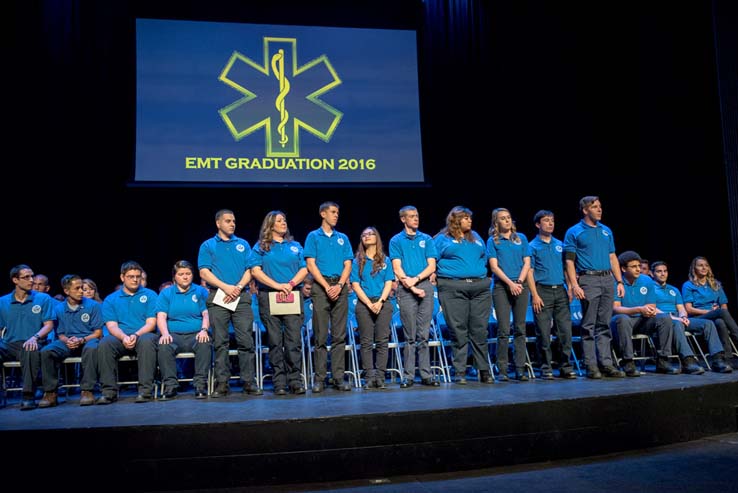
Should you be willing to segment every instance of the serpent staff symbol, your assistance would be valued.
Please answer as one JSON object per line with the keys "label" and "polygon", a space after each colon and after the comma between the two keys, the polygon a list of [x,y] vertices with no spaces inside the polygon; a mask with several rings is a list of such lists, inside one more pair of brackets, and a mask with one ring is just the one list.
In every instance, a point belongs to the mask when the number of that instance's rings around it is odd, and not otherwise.
{"label": "serpent staff symbol", "polygon": [[280,49],[272,58],[271,63],[273,72],[279,83],[279,93],[275,101],[275,106],[280,114],[280,121],[277,127],[280,138],[279,142],[283,148],[289,140],[285,130],[286,125],[289,118],[289,114],[285,107],[285,99],[290,90],[290,82],[284,75],[284,50]]}

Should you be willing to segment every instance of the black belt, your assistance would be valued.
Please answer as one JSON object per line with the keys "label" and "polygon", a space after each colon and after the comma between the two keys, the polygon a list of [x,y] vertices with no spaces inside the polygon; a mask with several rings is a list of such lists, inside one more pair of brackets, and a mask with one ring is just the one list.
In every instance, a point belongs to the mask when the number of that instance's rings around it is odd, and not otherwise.
{"label": "black belt", "polygon": [[537,286],[545,288],[554,289],[563,288],[564,286],[563,284],[557,285],[547,285],[539,283],[536,283],[536,287]]}
{"label": "black belt", "polygon": [[599,277],[610,276],[612,273],[612,271],[608,269],[609,270],[586,270],[578,272],[578,275],[601,276]]}
{"label": "black belt", "polygon": [[440,277],[440,279],[450,280],[459,281],[470,283],[486,279],[487,278],[458,278]]}
{"label": "black belt", "polygon": [[340,275],[338,276],[323,276],[327,283],[332,284],[337,284],[340,280],[341,276]]}

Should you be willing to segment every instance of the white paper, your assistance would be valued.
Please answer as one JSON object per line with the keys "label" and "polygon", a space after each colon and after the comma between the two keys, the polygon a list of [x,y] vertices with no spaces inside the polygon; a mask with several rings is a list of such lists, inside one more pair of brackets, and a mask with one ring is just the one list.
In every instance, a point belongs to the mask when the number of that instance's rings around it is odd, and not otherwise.
{"label": "white paper", "polygon": [[234,298],[236,299],[228,303],[224,301],[226,294],[222,289],[218,288],[216,293],[213,299],[213,303],[217,305],[221,306],[235,313],[235,311],[240,300],[240,297]]}

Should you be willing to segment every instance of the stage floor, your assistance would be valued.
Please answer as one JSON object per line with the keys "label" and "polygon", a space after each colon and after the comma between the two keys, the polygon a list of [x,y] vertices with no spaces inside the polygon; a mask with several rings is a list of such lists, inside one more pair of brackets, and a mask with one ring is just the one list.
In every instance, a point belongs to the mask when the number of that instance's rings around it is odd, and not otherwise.
{"label": "stage floor", "polygon": [[468,385],[445,383],[435,389],[417,384],[408,389],[401,389],[398,383],[388,383],[388,390],[372,390],[354,389],[348,393],[328,388],[321,394],[275,396],[267,385],[263,396],[246,396],[236,384],[231,386],[232,393],[227,398],[196,400],[191,387],[187,387],[173,401],[160,400],[139,404],[134,402],[136,391],[130,387],[123,391],[118,402],[105,406],[79,406],[79,393],[75,392],[66,397],[61,397],[58,407],[20,412],[19,393],[9,395],[8,406],[0,411],[0,430],[31,430],[176,425],[301,420],[362,415],[406,413],[411,412],[542,403],[565,400],[599,398],[606,396],[629,395],[723,384],[738,382],[738,371],[728,374],[706,373],[702,375],[658,375],[648,368],[646,373],[637,378],[591,380],[583,377],[573,380],[544,380],[537,378],[528,382],[509,381],[505,383],[481,384],[470,378]]}
{"label": "stage floor", "polygon": [[[652,368],[639,378],[590,380],[585,378],[482,384],[470,379],[468,385],[444,383],[439,387],[414,386],[403,390],[396,381],[386,390],[325,391],[319,394],[275,396],[268,387],[263,396],[247,396],[235,384],[228,398],[196,400],[191,389],[181,393],[176,400],[135,404],[135,389],[127,388],[113,405],[79,407],[79,393],[70,394],[58,407],[21,412],[17,396],[0,413],[0,442],[5,443],[52,443],[68,458],[88,457],[91,453],[116,467],[115,487],[129,491],[174,490],[292,484],[448,472],[580,458],[678,443],[736,431],[738,400],[738,371],[729,374],[677,375],[655,374]],[[38,461],[27,461],[27,456],[5,447],[0,455],[4,465],[19,474],[35,475]],[[89,470],[89,485],[110,482],[108,467]]]}

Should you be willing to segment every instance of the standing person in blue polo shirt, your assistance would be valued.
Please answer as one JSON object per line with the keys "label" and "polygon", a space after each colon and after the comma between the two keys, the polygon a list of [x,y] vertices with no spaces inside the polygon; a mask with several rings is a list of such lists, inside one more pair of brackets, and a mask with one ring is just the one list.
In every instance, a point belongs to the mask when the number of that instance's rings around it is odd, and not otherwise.
{"label": "standing person in blue polo shirt", "polygon": [[526,315],[530,294],[527,279],[530,268],[530,258],[527,237],[517,231],[508,208],[497,208],[492,211],[491,223],[487,245],[487,251],[494,284],[492,295],[498,323],[496,359],[500,380],[506,381],[508,370],[508,356],[511,312],[513,317],[514,333],[513,339],[514,349],[515,380],[528,382],[529,378],[525,370],[526,338]]}
{"label": "standing person in blue polo shirt", "polygon": [[[588,378],[598,379],[604,376],[621,378],[626,375],[613,365],[612,356],[610,322],[612,315],[615,294],[622,297],[625,293],[611,229],[600,222],[602,215],[602,206],[598,196],[584,196],[579,203],[579,208],[584,217],[580,222],[567,230],[564,241],[567,275],[573,295],[581,301],[583,315],[581,324],[583,352]],[[616,281],[616,288],[613,287],[613,276]]]}
{"label": "standing person in blue polo shirt", "polygon": [[302,307],[301,286],[307,275],[307,269],[301,244],[293,239],[289,231],[286,214],[278,210],[268,212],[262,223],[258,243],[253,250],[251,264],[252,274],[258,284],[258,302],[260,319],[266,329],[269,348],[269,359],[273,372],[272,379],[275,395],[285,395],[290,391],[296,394],[304,394],[306,390],[301,373],[303,352],[301,330],[304,319],[304,313],[290,314],[270,314],[269,292],[277,292],[300,297]]}
{"label": "standing person in blue polo shirt", "polygon": [[400,209],[399,215],[404,227],[402,231],[393,236],[389,243],[389,252],[395,276],[398,280],[396,295],[405,341],[403,350],[404,368],[404,375],[401,385],[402,389],[414,385],[417,352],[417,365],[422,385],[439,386],[431,371],[429,345],[429,335],[434,309],[434,288],[429,278],[435,273],[438,253],[434,242],[431,236],[418,230],[419,224],[419,213],[415,207],[409,205]]}
{"label": "standing person in blue polo shirt", "polygon": [[[21,410],[31,410],[37,407],[34,397],[36,388],[36,380],[40,370],[40,350],[47,342],[47,337],[53,329],[56,318],[54,311],[57,302],[47,294],[33,291],[34,273],[28,265],[20,264],[10,269],[9,277],[15,286],[14,290],[0,299],[0,331],[4,330],[4,334],[0,342],[0,364],[6,361],[20,361],[23,384]],[[0,391],[4,386],[5,382],[0,382]],[[4,398],[0,402],[5,402]]]}
{"label": "standing person in blue polo shirt", "polygon": [[385,378],[388,356],[388,344],[393,308],[392,303],[388,301],[394,278],[394,274],[389,258],[385,255],[382,241],[378,231],[373,227],[368,227],[363,230],[353,263],[350,279],[358,300],[355,312],[360,337],[361,357],[361,364],[365,374],[365,389],[377,388],[386,389]]}
{"label": "standing person in blue polo shirt", "polygon": [[493,384],[494,379],[490,372],[487,341],[489,316],[492,304],[492,294],[490,290],[490,281],[487,275],[487,265],[489,258],[485,244],[479,234],[472,230],[472,211],[465,207],[456,206],[449,213],[446,220],[446,225],[434,238],[438,252],[437,281],[440,302],[451,337],[453,348],[453,362],[457,383],[466,384],[466,367],[468,346],[471,345],[474,364],[479,371],[479,382]]}
{"label": "standing person in blue polo shirt", "polygon": [[531,293],[531,299],[536,327],[536,340],[541,360],[541,374],[544,379],[553,379],[551,341],[552,320],[556,328],[556,333],[560,346],[559,374],[561,378],[575,379],[577,375],[571,365],[572,337],[572,328],[570,308],[571,295],[567,293],[565,281],[563,243],[553,236],[555,224],[554,213],[547,210],[539,210],[534,217],[534,222],[539,234],[529,242],[530,266],[528,273],[528,283]]}
{"label": "standing person in blue polo shirt", "polygon": [[[229,329],[231,325],[234,331],[238,354],[240,377],[244,383],[243,392],[252,395],[262,395],[263,392],[256,381],[256,358],[253,331],[254,317],[252,307],[252,297],[248,290],[248,286],[252,278],[249,266],[251,247],[247,241],[235,235],[236,219],[232,210],[222,209],[215,214],[216,233],[214,237],[206,240],[201,244],[198,255],[198,266],[201,279],[205,281],[210,291],[207,301],[215,351],[215,365],[214,369],[216,384],[211,397],[217,398],[226,397],[230,393],[229,384],[231,374],[229,354]],[[220,289],[224,302],[228,304],[238,300],[233,310],[213,302]]]}
{"label": "standing person in blue polo shirt", "polygon": [[623,361],[623,368],[627,377],[636,377],[641,376],[633,361],[634,353],[632,339],[633,334],[646,334],[657,338],[657,358],[656,373],[678,374],[681,370],[670,363],[669,358],[672,354],[673,332],[671,317],[667,314],[661,313],[656,306],[656,283],[648,276],[640,274],[641,265],[640,257],[635,251],[626,251],[617,256],[624,281],[624,294],[616,297],[613,303],[613,311],[615,315],[611,322],[612,332],[616,336]]}
{"label": "standing person in blue polo shirt", "polygon": [[157,363],[157,336],[154,332],[156,328],[156,304],[158,296],[153,290],[141,286],[142,267],[136,261],[128,261],[123,263],[120,270],[121,288],[108,295],[103,301],[102,310],[103,319],[109,334],[103,338],[98,349],[98,363],[103,394],[97,399],[96,404],[106,405],[116,401],[118,397],[118,359],[125,355],[135,355],[137,359],[138,381],[138,395],[135,402],[142,403],[153,400],[154,380]]}
{"label": "standing person in blue polo shirt", "polygon": [[686,338],[685,329],[694,334],[702,334],[707,344],[710,357],[712,370],[721,373],[727,373],[732,371],[732,367],[724,361],[724,349],[717,330],[713,322],[709,320],[697,318],[690,319],[684,306],[681,293],[677,288],[667,283],[668,275],[668,265],[662,261],[655,261],[650,267],[653,279],[657,282],[656,295],[656,306],[659,311],[670,315],[672,320],[676,348],[682,360],[683,372],[691,374],[700,374],[704,372],[697,362],[695,355]]}
{"label": "standing person in blue polo shirt", "polygon": [[315,382],[312,391],[318,393],[323,391],[327,372],[327,340],[329,325],[331,333],[331,362],[332,384],[338,390],[351,391],[350,385],[344,381],[345,363],[345,347],[348,313],[348,282],[352,268],[353,252],[347,236],[335,229],[339,216],[339,206],[333,202],[325,202],[318,207],[321,218],[321,226],[308,234],[305,243],[304,255],[306,259],[308,271],[312,274],[314,281],[312,292],[313,306],[313,328],[315,336],[314,359]]}
{"label": "standing person in blue polo shirt", "polygon": [[182,352],[191,352],[195,353],[193,382],[196,399],[207,398],[207,378],[212,360],[212,345],[209,334],[209,317],[206,302],[209,293],[203,286],[193,284],[194,267],[189,261],[181,260],[175,263],[172,270],[174,284],[160,291],[156,306],[158,328],[160,333],[158,351],[158,360],[162,381],[162,398],[167,401],[176,397],[178,387],[176,355]]}
{"label": "standing person in blue polo shirt", "polygon": [[733,356],[731,337],[738,341],[738,325],[728,309],[728,300],[721,283],[715,277],[709,263],[705,257],[698,256],[692,260],[689,271],[689,280],[682,285],[682,294],[685,306],[689,316],[713,321],[720,335],[726,354],[729,358]]}
{"label": "standing person in blue polo shirt", "polygon": [[82,277],[70,273],[62,278],[61,283],[66,299],[55,307],[57,323],[55,340],[41,350],[41,364],[44,395],[38,407],[52,407],[57,405],[57,394],[59,382],[59,367],[62,360],[72,356],[81,356],[82,375],[80,385],[81,394],[80,406],[94,405],[93,389],[98,380],[98,348],[103,326],[101,304],[83,296]]}

